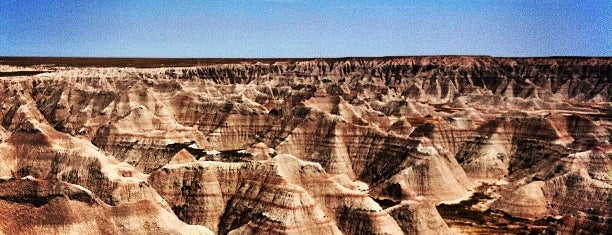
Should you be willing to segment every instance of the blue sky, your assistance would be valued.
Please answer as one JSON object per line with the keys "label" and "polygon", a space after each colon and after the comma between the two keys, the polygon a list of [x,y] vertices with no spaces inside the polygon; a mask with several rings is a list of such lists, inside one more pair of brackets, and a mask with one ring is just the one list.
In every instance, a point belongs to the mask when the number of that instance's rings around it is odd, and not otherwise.
{"label": "blue sky", "polygon": [[194,1],[163,0],[151,1],[112,0],[104,1],[74,0],[0,0],[0,56],[82,56],[117,57],[325,57],[458,54],[467,55],[518,56],[612,56],[612,0],[492,0],[462,1],[458,0],[436,1],[352,1],[248,0]]}

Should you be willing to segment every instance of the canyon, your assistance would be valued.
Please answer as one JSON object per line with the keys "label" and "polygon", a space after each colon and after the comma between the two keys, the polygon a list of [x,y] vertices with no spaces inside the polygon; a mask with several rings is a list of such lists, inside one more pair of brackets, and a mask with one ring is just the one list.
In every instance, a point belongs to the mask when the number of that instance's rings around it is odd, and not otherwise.
{"label": "canyon", "polygon": [[416,56],[412,57],[279,59],[163,59],[0,57],[0,206],[4,215],[0,220],[0,234],[509,234],[612,234],[612,57],[591,57],[506,58],[485,56]]}

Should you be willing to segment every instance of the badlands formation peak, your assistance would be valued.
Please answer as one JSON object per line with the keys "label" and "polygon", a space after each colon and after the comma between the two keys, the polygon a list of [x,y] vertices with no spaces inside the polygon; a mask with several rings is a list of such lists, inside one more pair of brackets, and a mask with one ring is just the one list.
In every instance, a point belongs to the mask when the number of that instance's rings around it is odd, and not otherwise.
{"label": "badlands formation peak", "polygon": [[[603,234],[611,233],[612,161],[612,106],[612,59],[571,57],[543,58],[502,58],[482,56],[428,56],[410,57],[311,59],[148,59],[64,58],[0,58],[0,207],[9,214],[0,219],[0,234],[143,234],[421,234],[488,233],[483,228],[514,233],[541,232]],[[448,211],[486,194],[487,199],[464,210]]]}

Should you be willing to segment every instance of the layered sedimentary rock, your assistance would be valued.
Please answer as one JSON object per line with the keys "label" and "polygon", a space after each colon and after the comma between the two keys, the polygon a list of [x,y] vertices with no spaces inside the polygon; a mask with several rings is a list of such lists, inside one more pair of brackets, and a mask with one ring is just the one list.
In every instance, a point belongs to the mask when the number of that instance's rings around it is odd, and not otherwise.
{"label": "layered sedimentary rock", "polygon": [[[359,234],[438,234],[451,232],[435,209],[434,204],[455,202],[469,197],[480,181],[500,181],[489,189],[495,194],[491,202],[480,206],[509,216],[528,219],[565,218],[551,224],[550,231],[589,231],[583,228],[606,229],[610,216],[610,146],[612,86],[612,60],[608,58],[513,58],[437,56],[433,57],[409,57],[275,60],[169,60],[141,68],[147,61],[100,59],[51,59],[3,58],[0,74],[0,177],[15,180],[15,187],[26,187],[24,176],[36,178],[40,184],[65,185],[85,188],[97,204],[87,206],[93,213],[81,221],[105,221],[92,230],[113,233],[130,233],[132,225],[113,225],[124,218],[114,212],[140,205],[159,217],[146,218],[135,212],[129,220],[168,232],[205,231],[178,223],[162,224],[163,218],[176,216],[185,223],[204,226],[218,234],[290,233]],[[83,202],[71,198],[62,187],[58,203],[69,208]],[[47,198],[44,193],[33,191],[14,195]],[[21,207],[24,201],[13,201],[6,205]],[[50,233],[71,233],[60,229]],[[5,225],[17,218],[0,221]]]}
{"label": "layered sedimentary rock", "polygon": [[7,234],[214,234],[204,226],[188,225],[181,221],[174,215],[149,200],[143,200],[116,206],[111,206],[105,203],[83,187],[56,180],[36,180],[32,176],[21,179],[0,180],[0,209],[4,211],[3,218],[0,222],[0,232]]}
{"label": "layered sedimentary rock", "polygon": [[[553,165],[548,169],[533,177],[528,184],[520,186],[516,189],[512,189],[512,193],[502,197],[492,207],[516,216],[526,218],[540,218],[548,216],[569,215],[581,213],[608,218],[611,213],[610,200],[612,192],[612,179],[610,175],[612,168],[609,150],[596,149],[591,151],[572,154]],[[513,184],[506,187],[513,187]]]}
{"label": "layered sedimentary rock", "polygon": [[329,233],[356,233],[389,234],[398,233],[400,230],[394,219],[363,191],[358,190],[354,182],[347,178],[339,179],[329,176],[319,164],[302,161],[290,155],[281,154],[269,160],[249,163],[222,163],[206,161],[177,164],[170,164],[151,174],[151,183],[171,205],[175,212],[184,220],[217,228],[220,233],[225,233],[236,229],[243,232],[250,231],[270,231],[274,233]]}
{"label": "layered sedimentary rock", "polygon": [[610,234],[612,231],[612,220],[608,217],[600,217],[590,218],[585,214],[580,214],[576,216],[570,215],[564,216],[559,224],[549,230],[549,231],[556,232],[560,234]]}
{"label": "layered sedimentary rock", "polygon": [[408,201],[404,201],[401,203],[387,209],[399,224],[404,234],[454,234],[448,227],[434,206],[431,204],[420,202]]}

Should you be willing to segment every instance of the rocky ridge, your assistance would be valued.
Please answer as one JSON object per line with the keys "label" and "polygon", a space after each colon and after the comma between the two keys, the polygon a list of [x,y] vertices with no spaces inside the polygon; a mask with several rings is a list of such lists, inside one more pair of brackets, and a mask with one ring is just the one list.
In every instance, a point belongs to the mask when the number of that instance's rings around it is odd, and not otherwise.
{"label": "rocky ridge", "polygon": [[[468,198],[480,182],[509,182],[492,187],[495,197],[486,209],[525,219],[565,218],[551,224],[550,229],[557,231],[586,231],[575,226],[590,226],[588,231],[609,232],[610,205],[611,131],[612,62],[611,58],[513,58],[437,56],[424,57],[205,61],[200,66],[166,67],[152,65],[145,68],[119,66],[26,65],[20,60],[4,59],[2,69],[12,73],[0,76],[0,176],[9,180],[3,183],[25,188],[22,192],[0,191],[7,197],[0,197],[7,210],[37,206],[28,200],[57,202],[67,209],[85,203],[71,194],[80,187],[85,190],[93,216],[82,218],[108,233],[132,233],[134,224],[122,226],[117,212],[134,206],[148,208],[160,217],[141,218],[136,211],[131,220],[172,233],[269,234],[434,234],[453,233],[433,206],[440,203],[452,203]],[[30,232],[68,233],[72,232],[44,223]],[[1,231],[9,234],[17,223],[12,219],[3,219]],[[43,190],[29,190],[32,181],[50,188]],[[53,216],[51,207],[31,216]],[[43,71],[17,77],[14,71]]]}

